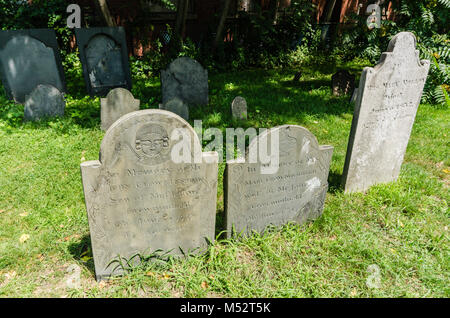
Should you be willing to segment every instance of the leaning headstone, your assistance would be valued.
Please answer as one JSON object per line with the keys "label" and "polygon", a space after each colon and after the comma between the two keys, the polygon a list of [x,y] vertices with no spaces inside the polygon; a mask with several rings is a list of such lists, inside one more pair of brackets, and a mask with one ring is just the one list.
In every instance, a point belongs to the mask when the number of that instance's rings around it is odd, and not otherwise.
{"label": "leaning headstone", "polygon": [[145,256],[158,251],[176,256],[202,251],[207,244],[206,238],[214,240],[215,228],[218,167],[218,154],[214,152],[202,152],[198,136],[189,124],[176,114],[162,110],[149,109],[135,112],[124,115],[109,128],[101,144],[99,160],[81,163],[81,171],[97,280],[105,279],[112,275],[122,274],[126,270],[114,262],[120,259],[125,262],[138,254]]}
{"label": "leaning headstone", "polygon": [[184,119],[187,120],[189,119],[189,107],[180,99],[176,97],[163,104],[159,104],[159,108],[165,110],[170,111],[178,115]]}
{"label": "leaning headstone", "polygon": [[[333,149],[331,146],[320,146],[315,136],[302,126],[284,125],[272,129],[260,135],[252,140],[246,152],[245,161],[241,158],[227,162],[224,180],[225,206],[227,234],[230,237],[234,231],[246,235],[253,231],[262,232],[269,225],[279,226],[291,222],[301,224],[320,216],[323,210],[325,198],[328,187],[327,181]],[[278,145],[269,151],[279,150],[279,163],[277,171],[264,171],[268,163],[253,162],[251,153],[256,154],[260,148],[272,144],[271,138],[275,138],[274,134],[278,134]]]}
{"label": "leaning headstone", "polygon": [[76,38],[79,50],[80,58],[82,65],[85,82],[89,95],[104,96],[113,88],[122,87],[131,90],[131,75],[129,67],[128,55],[125,32],[123,27],[101,27],[99,28],[80,28],[75,29]]}
{"label": "leaning headstone", "polygon": [[101,126],[102,130],[106,131],[114,122],[124,115],[131,112],[139,110],[140,104],[140,100],[134,98],[131,92],[126,89],[122,88],[116,88],[109,92],[106,98],[101,98]]}
{"label": "leaning headstone", "polygon": [[237,96],[233,101],[231,106],[233,119],[234,118],[242,120],[246,120],[247,118],[247,105],[246,101],[243,97]]}
{"label": "leaning headstone", "polygon": [[350,103],[356,103],[356,102],[358,95],[358,88],[355,88],[353,92],[352,96],[350,100]]}
{"label": "leaning headstone", "polygon": [[39,85],[30,93],[32,94],[26,96],[24,111],[24,119],[28,121],[34,121],[42,119],[47,117],[64,116],[65,102],[63,94],[56,88],[50,85]]}
{"label": "leaning headstone", "polygon": [[355,76],[349,73],[348,71],[344,70],[339,70],[339,71],[335,73],[332,77],[332,91],[333,95],[337,96],[346,95],[353,93],[355,86]]}
{"label": "leaning headstone", "polygon": [[0,73],[8,98],[14,100],[19,103],[24,103],[26,95],[29,95],[38,85],[43,84],[51,85],[57,88],[60,92],[65,92],[65,80],[55,31],[48,29],[30,29],[28,30],[16,30],[0,31]]}
{"label": "leaning headstone", "polygon": [[403,160],[430,65],[429,61],[419,59],[419,52],[416,48],[416,38],[411,32],[401,32],[390,41],[387,52],[383,53],[378,64],[373,68],[368,67],[363,70],[359,86],[343,174],[343,181],[346,192],[363,191],[367,190],[371,185],[395,181],[398,177]]}
{"label": "leaning headstone", "polygon": [[201,105],[208,105],[208,72],[197,61],[187,57],[179,57],[173,61],[166,70],[162,70],[161,75],[162,103],[164,104],[172,99],[177,97],[190,106]]}

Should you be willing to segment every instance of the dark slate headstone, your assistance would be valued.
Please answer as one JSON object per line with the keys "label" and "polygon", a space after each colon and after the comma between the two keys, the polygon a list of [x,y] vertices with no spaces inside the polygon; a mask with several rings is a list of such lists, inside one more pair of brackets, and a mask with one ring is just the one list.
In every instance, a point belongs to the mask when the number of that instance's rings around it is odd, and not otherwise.
{"label": "dark slate headstone", "polygon": [[[233,229],[238,233],[248,234],[253,231],[263,232],[268,225],[280,226],[289,222],[294,222],[301,224],[309,220],[317,218],[322,212],[328,187],[327,181],[333,150],[333,146],[320,146],[315,136],[304,127],[293,125],[284,125],[272,129],[260,135],[252,140],[246,152],[245,157],[227,161],[224,179],[225,209],[227,232],[229,238],[232,234]],[[279,157],[278,170],[265,174],[262,169],[268,165],[261,162],[251,162],[252,153],[256,155],[261,147],[273,144],[272,138],[278,138],[278,142],[274,143],[278,148]],[[270,152],[274,151],[273,147]]]}
{"label": "dark slate headstone", "polygon": [[24,112],[24,116],[25,120],[35,121],[47,117],[64,116],[65,104],[64,97],[62,93],[56,88],[50,85],[39,85],[30,93],[32,94],[26,96]]}
{"label": "dark slate headstone", "polygon": [[332,76],[332,91],[334,96],[347,95],[353,93],[355,86],[355,76],[349,73],[349,72],[345,70],[341,70],[337,72]]}
{"label": "dark slate headstone", "polygon": [[[173,113],[162,110],[149,109],[129,113],[123,116],[108,129],[100,147],[99,160],[85,162],[81,164],[82,179],[89,225],[96,275],[98,281],[123,272],[123,268],[117,267],[117,263],[107,266],[119,256],[128,260],[138,253],[145,256],[158,250],[177,256],[187,255],[191,252],[199,252],[207,246],[207,238],[214,241],[216,212],[218,167],[218,152],[202,152],[199,139],[193,128],[185,120]],[[174,159],[174,153],[179,154],[181,149],[187,160],[180,162]],[[180,130],[183,137],[178,139]]]}
{"label": "dark slate headstone", "polygon": [[158,108],[172,112],[178,115],[184,119],[187,120],[189,119],[189,107],[180,99],[176,97],[163,104],[160,104]]}
{"label": "dark slate headstone", "polygon": [[86,28],[76,29],[75,32],[80,54],[80,59],[82,64],[84,77],[87,89],[90,95],[104,96],[113,88],[121,87],[130,90],[132,85],[128,59],[128,55],[125,32],[122,27],[113,28],[111,27],[104,27],[102,28]]}
{"label": "dark slate headstone", "polygon": [[65,92],[65,80],[58,46],[55,31],[50,29],[31,29],[27,30],[16,30],[0,31],[0,72],[2,79],[8,98],[12,99],[19,103],[24,103],[26,95],[30,94],[39,84],[45,84],[55,86],[60,92]]}
{"label": "dark slate headstone", "polygon": [[162,103],[164,104],[176,97],[180,99],[189,106],[194,105],[208,105],[208,72],[197,61],[187,57],[179,57],[173,61],[166,70],[162,70],[161,75]]}

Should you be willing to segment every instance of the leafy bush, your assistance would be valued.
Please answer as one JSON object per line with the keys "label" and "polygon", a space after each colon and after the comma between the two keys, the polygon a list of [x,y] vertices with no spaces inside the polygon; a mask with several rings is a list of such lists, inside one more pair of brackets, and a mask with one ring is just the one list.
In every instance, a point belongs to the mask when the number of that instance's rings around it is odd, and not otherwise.
{"label": "leafy bush", "polygon": [[381,28],[369,30],[366,24],[366,17],[353,15],[348,18],[357,23],[354,27],[344,31],[334,50],[344,60],[350,60],[356,57],[368,58],[372,63],[376,63],[382,51],[386,49],[390,39],[400,31],[409,31],[414,33],[417,39],[417,47],[420,51],[420,58],[430,60],[431,66],[427,82],[424,89],[422,102],[449,104],[449,86],[450,40],[448,36],[450,0],[429,0],[419,1],[403,0],[396,3],[395,11],[396,15],[396,21],[381,20]]}

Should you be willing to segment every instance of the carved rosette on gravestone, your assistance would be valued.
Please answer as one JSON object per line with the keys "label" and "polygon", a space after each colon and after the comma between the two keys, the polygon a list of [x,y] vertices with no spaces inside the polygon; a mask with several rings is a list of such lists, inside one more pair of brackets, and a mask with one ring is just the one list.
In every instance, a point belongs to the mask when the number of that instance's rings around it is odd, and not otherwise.
{"label": "carved rosette on gravestone", "polygon": [[96,95],[105,96],[112,88],[122,87],[131,90],[131,75],[129,67],[128,54],[126,42],[126,36],[123,27],[101,27],[99,28],[85,28],[75,29],[76,38],[79,49],[80,58],[82,65],[85,82],[88,92],[92,96]]}
{"label": "carved rosette on gravestone", "polygon": [[246,120],[247,118],[247,103],[245,99],[243,97],[237,96],[233,101],[231,106],[233,119],[234,118],[241,120]]}
{"label": "carved rosette on gravestone", "polygon": [[174,113],[186,120],[189,120],[189,107],[180,99],[176,97],[163,104],[160,104],[158,108],[169,111]]}
{"label": "carved rosette on gravestone", "polygon": [[167,70],[162,70],[161,75],[162,103],[164,104],[174,98],[179,98],[185,103],[190,106],[199,105],[208,105],[208,72],[197,61],[187,57],[180,57],[171,62]]}
{"label": "carved rosette on gravestone", "polygon": [[[99,281],[113,275],[122,274],[125,269],[111,263],[120,258],[129,260],[134,254],[148,255],[158,250],[175,255],[182,255],[202,250],[207,245],[206,238],[214,240],[215,228],[218,164],[218,155],[215,151],[202,153],[199,139],[191,126],[181,118],[173,113],[162,110],[149,109],[126,114],[113,124],[106,133],[100,148],[100,160],[81,163],[81,170],[93,252],[96,276]],[[186,156],[184,162],[190,163],[175,163],[173,153],[181,153]],[[176,134],[182,128],[183,139]]]}
{"label": "carved rosette on gravestone", "polygon": [[371,185],[395,181],[398,177],[424,86],[430,66],[429,60],[419,60],[419,52],[416,48],[416,38],[411,32],[401,32],[390,41],[387,52],[383,53],[378,64],[373,68],[368,67],[363,70],[359,86],[347,152],[343,175],[343,181],[346,192],[363,191],[367,190]]}
{"label": "carved rosette on gravestone", "polygon": [[38,85],[32,92],[31,94],[26,96],[24,111],[24,119],[28,121],[34,121],[42,119],[47,117],[64,116],[65,102],[63,94],[56,88],[50,85]]}
{"label": "carved rosette on gravestone", "polygon": [[333,95],[337,96],[346,95],[352,93],[353,93],[355,86],[355,76],[349,73],[348,71],[344,70],[339,70],[339,71],[335,73],[332,77],[332,89]]}
{"label": "carved rosette on gravestone", "polygon": [[[328,187],[327,179],[333,150],[333,146],[319,146],[316,137],[303,127],[292,125],[284,125],[272,129],[263,133],[252,140],[247,150],[244,163],[242,158],[227,162],[224,183],[226,224],[228,237],[232,236],[233,230],[239,233],[249,234],[253,231],[262,232],[269,225],[279,226],[291,222],[301,224],[309,220],[321,216]],[[264,164],[249,162],[252,152],[256,153],[263,144],[269,145],[273,142],[270,139],[278,132],[279,144],[279,164],[278,171],[273,174],[261,174]]]}
{"label": "carved rosette on gravestone", "polygon": [[48,29],[31,29],[27,30],[14,30],[0,31],[0,72],[5,90],[9,99],[12,99],[19,103],[24,103],[26,98],[38,85],[43,84],[54,86],[61,92],[65,92],[65,80],[55,31]]}
{"label": "carved rosette on gravestone", "polygon": [[116,88],[109,92],[106,98],[101,98],[101,126],[102,130],[106,131],[113,123],[125,114],[139,110],[140,104],[140,100],[134,98],[131,92],[126,89],[122,88]]}

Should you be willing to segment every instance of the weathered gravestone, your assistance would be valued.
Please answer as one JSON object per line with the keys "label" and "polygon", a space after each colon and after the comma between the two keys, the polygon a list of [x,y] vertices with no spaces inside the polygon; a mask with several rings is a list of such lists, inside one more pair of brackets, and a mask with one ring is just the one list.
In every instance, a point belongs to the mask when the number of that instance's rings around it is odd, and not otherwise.
{"label": "weathered gravestone", "polygon": [[39,85],[31,92],[31,94],[26,96],[24,111],[24,119],[31,121],[39,120],[46,117],[64,116],[65,102],[63,94],[56,88],[50,85]]}
{"label": "weathered gravestone", "polygon": [[[96,275],[98,280],[104,279],[112,275],[120,274],[124,271],[115,265],[109,266],[111,261],[120,257],[127,259],[136,254],[147,255],[160,249],[173,255],[198,251],[207,246],[205,238],[214,239],[215,229],[218,164],[218,154],[214,152],[202,153],[199,139],[191,126],[181,118],[173,113],[162,110],[149,109],[126,114],[113,124],[106,133],[100,148],[100,160],[81,163],[81,169],[86,206],[89,223]],[[181,146],[187,163],[175,163],[173,154],[179,154]],[[175,134],[179,128],[183,130],[184,138],[179,140]],[[190,161],[193,157],[197,161]]]}
{"label": "weathered gravestone", "polygon": [[413,34],[409,32],[401,32],[390,41],[387,52],[383,53],[378,64],[373,68],[368,67],[363,70],[359,86],[345,164],[343,175],[343,181],[346,192],[364,191],[374,184],[395,181],[398,177],[423,89],[429,69],[429,61],[419,59],[419,53],[416,49],[416,40]]}
{"label": "weathered gravestone", "polygon": [[[238,233],[248,234],[252,231],[262,232],[269,225],[279,226],[291,222],[303,223],[310,219],[314,219],[321,215],[328,186],[327,179],[333,150],[332,146],[319,146],[316,137],[303,127],[292,125],[284,125],[265,132],[252,140],[247,150],[244,163],[241,158],[227,162],[224,180],[225,206],[227,233],[230,238],[234,229]],[[257,152],[259,148],[265,145],[271,150],[271,139],[278,132],[279,148],[279,167],[277,172],[273,174],[262,174],[262,168],[268,164],[250,162],[251,154]]]}
{"label": "weathered gravestone", "polygon": [[246,101],[243,97],[237,96],[233,101],[231,106],[233,119],[234,118],[242,120],[246,120],[247,118],[247,105]]}
{"label": "weathered gravestone", "polygon": [[178,115],[184,119],[187,120],[189,119],[189,109],[188,105],[184,103],[181,99],[180,99],[176,97],[163,104],[159,104],[159,108],[165,110],[170,111]]}
{"label": "weathered gravestone", "polygon": [[75,31],[85,82],[88,92],[91,96],[95,95],[104,96],[113,88],[122,87],[131,90],[131,75],[129,66],[125,32],[122,27],[102,27],[100,28],[75,29]]}
{"label": "weathered gravestone", "polygon": [[28,30],[16,30],[0,31],[0,72],[2,79],[8,98],[12,99],[19,103],[24,103],[26,95],[30,94],[39,84],[45,84],[54,86],[61,92],[65,92],[65,81],[55,31],[48,29],[30,29]]}
{"label": "weathered gravestone", "polygon": [[124,115],[131,112],[139,110],[140,104],[140,100],[134,98],[131,92],[126,89],[122,88],[116,88],[109,92],[106,98],[101,98],[101,128],[106,131],[114,122]]}
{"label": "weathered gravestone", "polygon": [[173,61],[166,70],[162,70],[161,75],[162,103],[165,104],[172,99],[177,97],[190,106],[193,105],[208,105],[208,72],[196,61],[188,57],[179,57]]}
{"label": "weathered gravestone", "polygon": [[337,96],[346,95],[353,93],[355,86],[355,76],[349,73],[348,71],[344,70],[339,70],[339,71],[335,73],[332,77],[332,91],[333,95]]}

